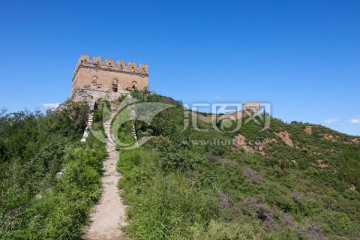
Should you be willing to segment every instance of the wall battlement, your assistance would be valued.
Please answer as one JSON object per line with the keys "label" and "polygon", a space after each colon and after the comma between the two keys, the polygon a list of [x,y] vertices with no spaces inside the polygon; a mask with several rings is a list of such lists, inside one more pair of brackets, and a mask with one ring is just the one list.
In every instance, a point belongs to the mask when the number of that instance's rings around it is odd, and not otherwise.
{"label": "wall battlement", "polygon": [[116,72],[120,72],[128,74],[138,75],[140,76],[147,77],[148,75],[148,65],[146,64],[140,64],[139,66],[134,62],[129,62],[127,65],[124,60],[119,60],[115,63],[114,59],[110,58],[106,58],[104,62],[101,56],[94,56],[92,60],[89,55],[84,54],[82,55],[81,55],[75,68],[73,76],[73,82],[77,73],[80,68],[89,68],[96,69],[104,71]]}
{"label": "wall battlement", "polygon": [[242,105],[242,109],[243,111],[247,111],[256,112],[256,113],[260,111],[260,102],[243,102]]}

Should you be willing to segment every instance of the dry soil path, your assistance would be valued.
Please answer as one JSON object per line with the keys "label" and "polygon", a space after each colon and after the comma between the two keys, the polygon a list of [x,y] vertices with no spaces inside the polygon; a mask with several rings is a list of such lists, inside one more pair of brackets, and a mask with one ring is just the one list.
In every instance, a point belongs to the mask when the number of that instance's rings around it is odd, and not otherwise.
{"label": "dry soil path", "polygon": [[95,207],[90,216],[91,221],[82,239],[89,240],[102,240],[109,239],[113,240],[122,239],[128,239],[121,230],[122,227],[126,225],[125,217],[126,215],[125,210],[126,206],[122,202],[117,184],[121,176],[119,172],[117,172],[116,167],[119,156],[112,141],[111,128],[111,120],[114,115],[112,115],[111,119],[105,122],[104,123],[105,134],[107,135],[107,141],[106,148],[109,155],[103,162],[102,190],[102,194],[99,202]]}

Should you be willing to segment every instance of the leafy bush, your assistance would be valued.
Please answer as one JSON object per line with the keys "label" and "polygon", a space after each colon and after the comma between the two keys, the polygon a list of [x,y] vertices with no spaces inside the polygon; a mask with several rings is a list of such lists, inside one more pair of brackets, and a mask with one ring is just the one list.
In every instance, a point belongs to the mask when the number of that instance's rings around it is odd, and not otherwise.
{"label": "leafy bush", "polygon": [[88,106],[84,104],[67,101],[54,111],[50,111],[45,115],[38,113],[22,112],[10,114],[3,113],[0,117],[1,124],[0,129],[2,136],[0,143],[0,234],[0,239],[77,239],[81,237],[83,225],[88,219],[90,209],[100,196],[101,161],[106,155],[105,146],[90,135],[86,145],[81,146],[79,140],[86,124]]}

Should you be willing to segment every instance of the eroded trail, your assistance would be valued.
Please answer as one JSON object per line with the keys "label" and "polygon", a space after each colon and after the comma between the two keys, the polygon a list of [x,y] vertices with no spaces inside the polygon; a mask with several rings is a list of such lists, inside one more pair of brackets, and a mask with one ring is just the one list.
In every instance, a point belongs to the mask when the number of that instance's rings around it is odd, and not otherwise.
{"label": "eroded trail", "polygon": [[104,160],[103,165],[102,188],[103,192],[99,202],[90,216],[91,220],[90,224],[87,229],[83,239],[88,240],[99,239],[103,240],[108,239],[127,239],[120,228],[126,225],[125,217],[126,215],[125,210],[126,206],[122,202],[117,185],[121,174],[116,169],[117,162],[119,156],[114,144],[112,144],[112,138],[110,129],[111,127],[111,120],[109,120],[104,123],[104,128],[108,139],[106,147],[109,156]]}

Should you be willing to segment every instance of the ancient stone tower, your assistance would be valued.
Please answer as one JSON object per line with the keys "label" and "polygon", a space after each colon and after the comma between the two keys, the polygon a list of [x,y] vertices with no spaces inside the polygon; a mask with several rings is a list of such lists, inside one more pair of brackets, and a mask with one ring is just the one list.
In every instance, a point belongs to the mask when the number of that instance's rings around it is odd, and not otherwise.
{"label": "ancient stone tower", "polygon": [[244,112],[259,113],[261,107],[259,102],[243,102],[242,105],[242,111]]}
{"label": "ancient stone tower", "polygon": [[121,60],[119,60],[115,63],[113,59],[107,58],[104,63],[101,57],[96,56],[91,60],[89,55],[81,55],[79,60],[75,68],[72,80],[72,85],[71,96],[74,101],[88,100],[102,98],[110,100],[114,100],[120,96],[128,94],[131,90],[136,89],[141,90],[148,87],[148,65],[142,64],[138,67],[136,63],[132,62],[128,64]]}

